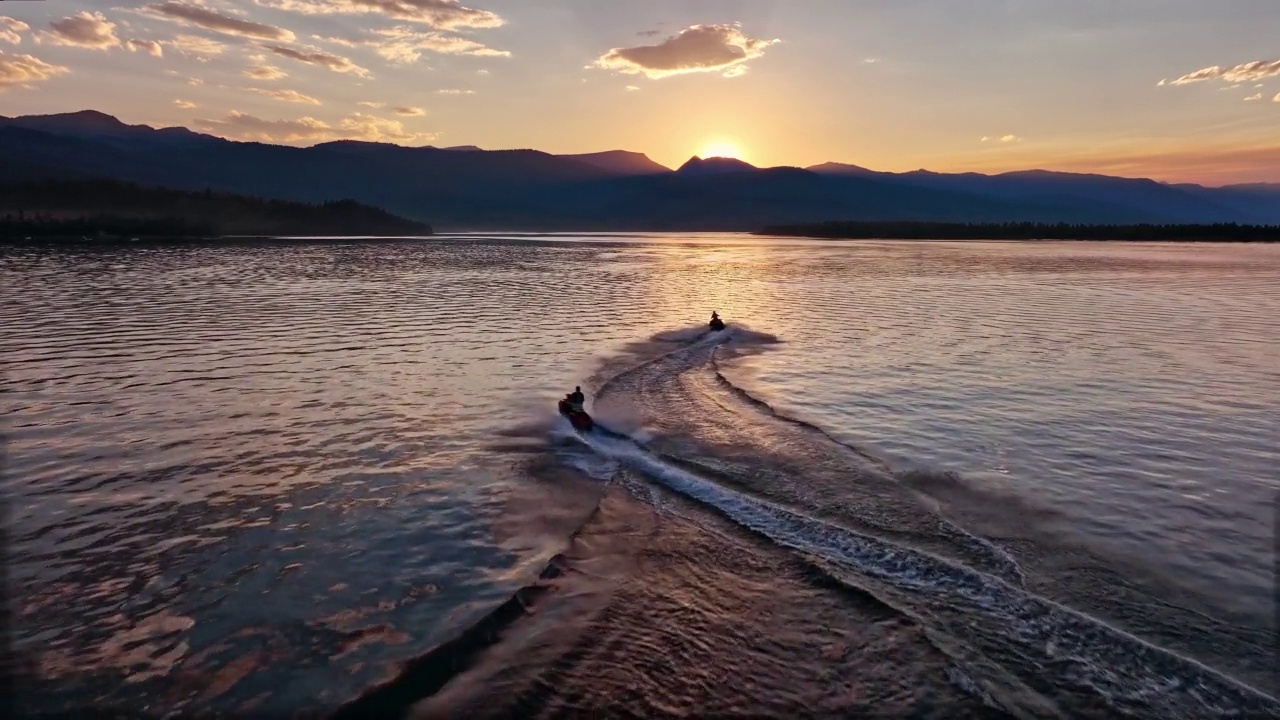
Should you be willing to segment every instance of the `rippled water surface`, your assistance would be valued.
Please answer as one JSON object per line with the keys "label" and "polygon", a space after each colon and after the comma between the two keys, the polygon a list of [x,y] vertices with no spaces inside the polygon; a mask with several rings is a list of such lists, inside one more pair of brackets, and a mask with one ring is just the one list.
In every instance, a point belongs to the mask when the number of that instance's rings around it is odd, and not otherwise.
{"label": "rippled water surface", "polygon": [[[606,710],[647,717],[690,712],[943,717],[1279,717],[1273,572],[1280,487],[1280,254],[1276,246],[1055,243],[832,243],[714,235],[442,237],[428,240],[0,250],[0,318],[9,576],[27,711],[83,706],[274,713],[304,710],[432,716],[543,717]],[[556,398],[579,383],[610,434],[577,435],[552,412]],[[712,308],[731,324],[723,334],[700,330]]]}

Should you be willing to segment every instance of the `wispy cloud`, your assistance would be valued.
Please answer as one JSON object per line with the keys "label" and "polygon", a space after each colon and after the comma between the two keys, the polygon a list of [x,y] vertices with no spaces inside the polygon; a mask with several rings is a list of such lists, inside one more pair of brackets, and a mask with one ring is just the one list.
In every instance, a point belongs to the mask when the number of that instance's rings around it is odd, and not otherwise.
{"label": "wispy cloud", "polygon": [[70,72],[68,68],[47,63],[31,55],[13,55],[0,51],[0,93],[15,87],[29,87],[34,83],[41,82],[66,73]]}
{"label": "wispy cloud", "polygon": [[243,71],[244,76],[257,80],[270,81],[282,79],[288,77],[287,73],[276,67],[268,65],[256,65],[248,68]]}
{"label": "wispy cloud", "polygon": [[1012,143],[1021,142],[1022,138],[1013,134],[1008,134],[1001,136],[983,136],[980,141],[985,143],[994,141],[1002,143]]}
{"label": "wispy cloud", "polygon": [[436,137],[432,134],[407,132],[400,122],[357,112],[342,119],[336,126],[308,116],[295,119],[268,120],[238,111],[233,111],[221,119],[196,119],[195,124],[202,128],[227,137],[275,142],[320,141],[342,139],[362,140],[372,142],[405,142],[428,141]]}
{"label": "wispy cloud", "polygon": [[1264,95],[1260,92],[1243,99],[1247,102],[1252,101],[1261,101]]}
{"label": "wispy cloud", "polygon": [[438,30],[453,30],[467,28],[495,28],[504,24],[504,20],[494,12],[464,6],[457,0],[254,0],[258,5],[305,14],[380,14],[393,18],[427,25]]}
{"label": "wispy cloud", "polygon": [[426,116],[426,110],[418,107],[406,106],[401,106],[400,107],[396,107],[392,110],[398,115],[405,116]]}
{"label": "wispy cloud", "polygon": [[186,25],[194,25],[224,34],[257,39],[292,42],[296,35],[286,29],[223,14],[199,4],[171,0],[144,6],[143,11],[151,15]]}
{"label": "wispy cloud", "polygon": [[638,86],[633,85],[629,85],[624,88],[628,91],[639,91],[641,88]]}
{"label": "wispy cloud", "polygon": [[379,37],[360,41],[359,44],[370,46],[381,56],[389,61],[406,64],[416,62],[420,57],[422,50],[440,54],[465,55],[488,57],[509,57],[511,52],[490,48],[476,41],[454,35],[448,35],[437,32],[421,32],[404,26],[373,31]]}
{"label": "wispy cloud", "polygon": [[196,103],[187,100],[181,99],[174,100],[174,105],[180,109],[194,109],[198,107]]}
{"label": "wispy cloud", "polygon": [[399,64],[410,64],[419,60],[423,51],[440,54],[467,55],[489,57],[510,57],[510,52],[491,48],[474,40],[433,31],[421,31],[408,26],[372,30],[372,35],[356,39],[339,37],[312,36],[316,40],[351,48],[368,47],[388,61]]}
{"label": "wispy cloud", "polygon": [[246,88],[251,92],[274,98],[282,101],[303,104],[319,105],[322,103],[317,99],[294,90],[274,90],[258,88]]}
{"label": "wispy cloud", "polygon": [[42,37],[56,44],[61,45],[91,49],[106,50],[121,46],[121,40],[114,34],[115,23],[108,21],[104,15],[98,12],[81,11],[75,15],[50,22],[51,32],[44,33]]}
{"label": "wispy cloud", "polygon": [[766,49],[780,41],[755,39],[745,36],[737,25],[694,25],[656,45],[611,49],[593,63],[595,67],[631,74],[641,74],[651,79],[660,79],[682,74],[706,72],[718,72],[729,78],[742,74],[747,61],[761,57]]}
{"label": "wispy cloud", "polygon": [[[1184,85],[1209,80],[1220,80],[1233,84],[1253,82],[1273,77],[1280,76],[1280,59],[1265,61],[1256,61],[1245,63],[1228,68],[1217,66],[1208,67],[1189,73],[1167,83],[1173,85]],[[1158,85],[1164,85],[1167,81],[1162,80]]]}
{"label": "wispy cloud", "polygon": [[0,40],[16,45],[21,43],[21,33],[30,31],[30,26],[26,23],[7,16],[0,16]]}
{"label": "wispy cloud", "polygon": [[354,74],[361,77],[369,77],[368,70],[352,62],[348,58],[325,52],[316,48],[308,48],[304,51],[278,45],[266,45],[265,48],[276,54],[309,64],[325,67],[335,72]]}
{"label": "wispy cloud", "polygon": [[322,121],[309,117],[304,117],[293,120],[267,120],[238,111],[232,111],[222,119],[196,119],[195,123],[200,127],[235,138],[290,142],[301,140],[330,138],[333,133],[333,128]]}
{"label": "wispy cloud", "polygon": [[475,91],[470,89],[439,89],[436,93],[446,95],[470,95],[475,94]]}
{"label": "wispy cloud", "polygon": [[163,48],[160,42],[147,40],[130,39],[125,42],[126,48],[131,52],[145,52],[155,57],[163,57]]}
{"label": "wispy cloud", "polygon": [[1274,102],[1280,103],[1280,93],[1278,93],[1273,99]]}
{"label": "wispy cloud", "polygon": [[379,109],[385,107],[386,103],[381,102],[367,101],[358,101],[357,105],[374,109]]}
{"label": "wispy cloud", "polygon": [[170,48],[183,54],[199,56],[213,56],[222,54],[227,49],[225,45],[212,39],[199,36],[185,34],[176,36],[165,42]]}

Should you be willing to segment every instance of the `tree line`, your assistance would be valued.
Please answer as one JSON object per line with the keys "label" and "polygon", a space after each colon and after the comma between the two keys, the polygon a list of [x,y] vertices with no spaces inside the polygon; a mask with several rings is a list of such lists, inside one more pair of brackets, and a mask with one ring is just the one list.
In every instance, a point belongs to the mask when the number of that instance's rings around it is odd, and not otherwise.
{"label": "tree line", "polygon": [[1140,224],[1118,225],[1018,222],[992,223],[963,223],[896,221],[833,221],[813,224],[779,225],[765,228],[756,234],[839,239],[930,239],[953,240],[1069,240],[1136,241],[1227,242],[1280,242],[1280,226],[1226,223],[1210,224]]}
{"label": "tree line", "polygon": [[378,208],[347,199],[312,203],[267,199],[209,190],[198,192],[148,187],[116,180],[52,180],[0,183],[0,238],[27,238],[127,236],[132,237],[212,237],[228,235],[428,235],[433,231],[429,225],[394,215]]}

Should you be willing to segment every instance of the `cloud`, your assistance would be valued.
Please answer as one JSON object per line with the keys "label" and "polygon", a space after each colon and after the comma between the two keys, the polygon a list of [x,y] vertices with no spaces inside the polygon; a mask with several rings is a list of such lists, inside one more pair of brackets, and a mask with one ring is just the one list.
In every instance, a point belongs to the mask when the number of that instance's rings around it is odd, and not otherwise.
{"label": "cloud", "polygon": [[640,86],[631,85],[627,85],[625,89],[628,91],[636,91],[640,90]]}
{"label": "cloud", "polygon": [[304,63],[322,66],[339,73],[351,73],[361,77],[369,77],[369,71],[344,57],[328,53],[315,48],[309,48],[306,52],[287,47],[276,45],[266,45],[265,48],[276,54],[294,59]]}
{"label": "cloud", "polygon": [[0,93],[16,86],[26,87],[33,83],[44,81],[69,72],[68,68],[49,64],[31,55],[11,55],[0,51]]}
{"label": "cloud", "polygon": [[0,40],[16,45],[21,43],[21,38],[20,33],[29,31],[30,27],[27,23],[5,16],[0,16]]}
{"label": "cloud", "polygon": [[1280,59],[1266,61],[1256,61],[1245,63],[1229,68],[1223,68],[1219,66],[1208,67],[1189,73],[1169,82],[1173,85],[1184,85],[1207,80],[1220,79],[1228,83],[1236,83],[1255,82],[1280,75]]}
{"label": "cloud", "polygon": [[629,74],[642,74],[651,79],[659,79],[681,74],[701,72],[719,72],[728,78],[745,73],[745,62],[763,56],[765,49],[780,41],[748,38],[736,25],[694,25],[656,45],[611,49],[595,61],[594,66]]}
{"label": "cloud", "polygon": [[303,117],[296,120],[266,120],[237,111],[232,111],[222,119],[196,119],[195,124],[212,131],[225,133],[232,137],[255,139],[267,141],[291,141],[328,138],[332,136],[333,128],[322,121],[309,117]]}
{"label": "cloud", "polygon": [[409,107],[402,107],[392,108],[393,112],[398,115],[403,115],[406,117],[421,117],[427,114],[427,111],[419,107],[407,106]]}
{"label": "cloud", "polygon": [[1277,94],[1273,99],[1274,102],[1280,103],[1280,94]]}
{"label": "cloud", "polygon": [[179,35],[165,42],[174,50],[187,55],[208,56],[219,55],[226,49],[225,45],[219,42],[205,37],[190,35]]}
{"label": "cloud", "polygon": [[399,121],[384,119],[361,113],[355,113],[341,121],[339,130],[352,139],[359,139],[374,142],[401,142],[428,141],[435,138],[435,134],[406,132]]}
{"label": "cloud", "polygon": [[1247,102],[1250,101],[1260,101],[1264,95],[1260,92],[1256,94],[1243,99]]}
{"label": "cloud", "polygon": [[238,111],[233,111],[221,119],[197,119],[194,123],[204,129],[230,137],[271,142],[322,141],[340,139],[349,139],[373,142],[396,142],[423,141],[433,139],[434,135],[430,134],[407,132],[399,121],[380,118],[362,113],[355,113],[342,119],[336,127],[309,116],[296,119],[267,120]]}
{"label": "cloud", "polygon": [[224,34],[259,39],[292,42],[296,36],[289,30],[222,14],[197,4],[171,0],[145,6],[144,10],[149,14],[186,25],[195,25]]}
{"label": "cloud", "polygon": [[373,30],[374,37],[355,39],[313,35],[314,39],[350,48],[369,47],[386,60],[399,64],[411,64],[420,59],[422,51],[444,54],[496,57],[510,57],[510,52],[490,48],[479,42],[462,37],[431,31],[423,32],[410,27],[401,27]]}
{"label": "cloud", "polygon": [[129,39],[125,43],[126,48],[131,52],[145,52],[155,57],[163,57],[163,48],[160,42],[154,41],[133,39]]}
{"label": "cloud", "polygon": [[984,136],[979,140],[983,142],[997,141],[1001,143],[1014,143],[1023,141],[1021,137],[1011,134],[1007,134],[999,137]]}
{"label": "cloud", "polygon": [[288,74],[276,67],[268,65],[259,65],[249,67],[242,72],[245,76],[253,79],[269,81],[276,80],[288,77]]}
{"label": "cloud", "polygon": [[405,27],[399,27],[374,31],[382,38],[364,41],[364,44],[374,48],[379,55],[392,62],[407,64],[418,60],[422,50],[441,54],[466,55],[488,57],[510,57],[510,52],[490,48],[476,41],[461,37],[433,32],[421,32]]}
{"label": "cloud", "polygon": [[358,101],[357,105],[370,108],[377,109],[385,107],[385,103],[381,102],[365,101]]}
{"label": "cloud", "polygon": [[75,47],[104,50],[121,46],[121,41],[114,33],[115,24],[108,21],[102,13],[82,11],[75,15],[51,22],[52,32],[44,33],[44,36],[56,44]]}
{"label": "cloud", "polygon": [[254,0],[258,5],[305,14],[368,14],[375,13],[398,19],[427,25],[437,30],[453,30],[465,28],[494,28],[504,25],[504,20],[494,12],[462,6],[458,0]]}
{"label": "cloud", "polygon": [[359,47],[358,43],[344,38],[334,37],[329,37],[317,35],[311,35],[312,39],[319,41],[332,43],[350,48]]}
{"label": "cloud", "polygon": [[475,94],[475,91],[470,89],[439,89],[436,93],[447,95],[470,95]]}
{"label": "cloud", "polygon": [[983,136],[980,141],[983,142],[987,142],[991,140],[991,136]]}
{"label": "cloud", "polygon": [[180,109],[194,109],[199,106],[197,104],[191,101],[180,99],[174,100],[174,105]]}
{"label": "cloud", "polygon": [[188,79],[188,84],[192,86],[200,86],[204,85],[204,81],[197,77],[192,77]]}
{"label": "cloud", "polygon": [[863,62],[866,64],[877,64],[882,61],[878,58],[865,58]]}
{"label": "cloud", "polygon": [[477,69],[477,74],[486,76],[491,74],[489,70],[487,69]]}
{"label": "cloud", "polygon": [[317,99],[294,90],[272,90],[257,88],[248,88],[249,91],[287,102],[316,105],[320,105],[322,103]]}

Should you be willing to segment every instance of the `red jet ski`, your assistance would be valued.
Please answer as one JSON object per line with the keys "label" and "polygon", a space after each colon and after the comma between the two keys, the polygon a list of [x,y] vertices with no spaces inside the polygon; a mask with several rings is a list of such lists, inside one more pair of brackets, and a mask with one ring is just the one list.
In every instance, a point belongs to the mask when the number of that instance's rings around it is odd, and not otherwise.
{"label": "red jet ski", "polygon": [[558,404],[558,409],[561,415],[567,417],[574,428],[579,431],[588,431],[592,430],[594,426],[594,422],[590,415],[579,407],[575,407],[569,403],[566,399],[561,399]]}

